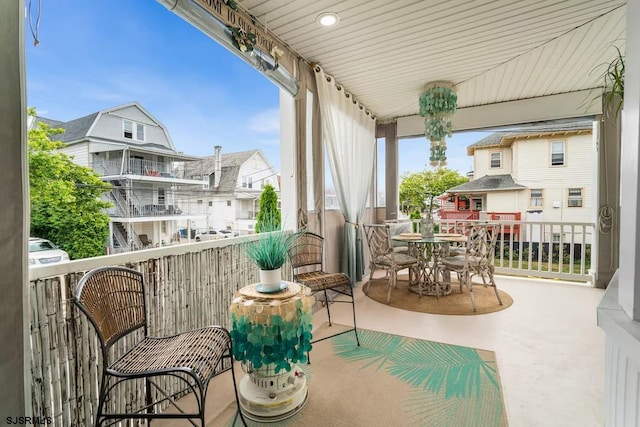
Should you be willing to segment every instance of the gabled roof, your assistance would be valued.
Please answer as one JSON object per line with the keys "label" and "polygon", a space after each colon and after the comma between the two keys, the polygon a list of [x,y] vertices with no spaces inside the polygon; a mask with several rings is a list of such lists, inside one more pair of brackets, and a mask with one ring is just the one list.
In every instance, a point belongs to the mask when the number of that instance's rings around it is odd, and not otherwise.
{"label": "gabled roof", "polygon": [[496,191],[525,189],[528,187],[515,183],[515,182],[510,174],[504,174],[502,175],[486,175],[480,178],[460,185],[447,190],[447,192],[452,194],[459,193],[465,194],[466,193],[472,193]]}
{"label": "gabled roof", "polygon": [[[221,164],[222,168],[236,166],[240,166],[250,158],[262,150],[257,149],[231,153],[221,153]],[[193,172],[193,173],[205,175],[212,175],[215,171],[215,155],[203,157],[198,161],[190,163],[185,166],[187,174]]]}
{"label": "gabled roof", "polygon": [[[39,116],[35,119],[34,126],[39,122],[43,122],[54,128],[62,128],[64,133],[52,136],[52,139],[66,143],[78,141],[88,137],[94,125],[100,116],[131,107],[135,107],[143,113],[154,123],[164,130],[170,146],[169,149],[176,152],[175,147],[167,130],[156,118],[137,102],[135,101],[129,103],[100,110],[100,111],[66,122],[59,121]],[[167,147],[152,143],[137,144],[148,148],[161,147],[166,150]]]}
{"label": "gabled roof", "polygon": [[593,120],[582,120],[573,122],[549,124],[541,124],[528,126],[506,131],[502,131],[491,134],[486,137],[467,147],[467,155],[473,155],[475,149],[483,149],[511,145],[514,141],[524,139],[534,139],[547,138],[561,136],[567,136],[591,133],[593,128]]}
{"label": "gabled roof", "polygon": [[[218,187],[210,187],[210,191],[218,193],[231,193],[236,191],[239,173],[241,165],[255,155],[261,155],[268,162],[260,149],[255,149],[238,152],[221,154],[221,173],[220,182]],[[185,176],[197,175],[210,176],[214,174],[215,170],[215,155],[203,157],[199,160],[185,164]]]}

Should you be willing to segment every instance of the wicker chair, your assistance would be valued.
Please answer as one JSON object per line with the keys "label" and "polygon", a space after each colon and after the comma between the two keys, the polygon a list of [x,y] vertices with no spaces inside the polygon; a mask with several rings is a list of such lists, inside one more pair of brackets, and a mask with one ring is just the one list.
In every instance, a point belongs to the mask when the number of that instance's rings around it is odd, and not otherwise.
{"label": "wicker chair", "polygon": [[[193,426],[198,425],[193,421],[199,419],[201,427],[205,425],[205,398],[210,379],[222,371],[221,361],[226,358],[230,363],[236,400],[238,404],[238,394],[233,367],[231,340],[227,330],[219,326],[207,327],[172,336],[159,338],[148,336],[143,275],[135,270],[119,267],[101,267],[91,271],[82,277],[75,291],[74,302],[88,318],[95,329],[102,349],[102,375],[95,427],[108,420],[170,418],[180,418],[189,420]],[[117,393],[125,381],[145,378],[146,407],[133,409],[127,413],[107,413],[105,406],[107,399],[127,399],[126,395]],[[162,376],[176,378],[184,382],[184,389],[192,391],[197,401],[198,413],[184,413],[171,396],[160,388],[154,380]],[[111,362],[110,349],[123,338],[125,343],[131,343],[136,337],[130,333],[143,329],[144,336],[118,358]],[[155,405],[166,401],[177,408],[177,413],[152,413]],[[152,386],[156,388],[162,397],[152,403]],[[241,420],[245,423],[242,413],[238,410]]]}
{"label": "wicker chair", "polygon": [[[357,345],[360,346],[357,330],[353,285],[348,275],[341,273],[328,273],[322,270],[324,240],[322,236],[309,232],[304,232],[296,237],[289,251],[290,262],[293,270],[293,281],[303,284],[311,289],[312,295],[322,291],[325,298],[321,300],[326,307],[327,311],[329,326],[331,326],[330,302],[352,304],[353,318],[353,328],[313,341],[318,342],[348,332],[354,331]],[[338,300],[330,301],[327,290],[347,296],[351,299],[346,301]]]}
{"label": "wicker chair", "polygon": [[412,282],[413,273],[418,266],[418,259],[414,257],[401,252],[394,251],[391,242],[391,236],[389,224],[364,224],[364,228],[370,253],[370,277],[366,287],[370,286],[371,281],[374,273],[377,268],[385,269],[389,278],[387,301],[388,304],[390,301],[391,290],[397,286],[397,271],[409,268],[409,281]]}
{"label": "wicker chair", "polygon": [[[463,232],[467,237],[466,251],[461,255],[444,257],[437,266],[436,277],[440,274],[446,278],[445,272],[449,272],[449,277],[451,277],[450,272],[455,272],[458,277],[461,293],[462,291],[462,286],[466,286],[471,300],[473,311],[476,312],[476,308],[472,285],[472,277],[476,275],[481,277],[484,286],[493,286],[499,304],[503,305],[494,279],[494,266],[493,262],[499,226],[492,224],[474,224],[468,226]],[[489,278],[489,283],[485,280],[485,276]]]}

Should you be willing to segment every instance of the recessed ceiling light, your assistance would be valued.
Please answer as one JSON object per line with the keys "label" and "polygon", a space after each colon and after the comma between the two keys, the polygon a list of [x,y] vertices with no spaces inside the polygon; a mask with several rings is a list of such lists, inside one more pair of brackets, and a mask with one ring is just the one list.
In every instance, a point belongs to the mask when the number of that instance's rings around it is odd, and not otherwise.
{"label": "recessed ceiling light", "polygon": [[327,27],[330,26],[336,25],[339,21],[340,19],[337,13],[331,12],[323,12],[317,16],[316,21],[319,25]]}

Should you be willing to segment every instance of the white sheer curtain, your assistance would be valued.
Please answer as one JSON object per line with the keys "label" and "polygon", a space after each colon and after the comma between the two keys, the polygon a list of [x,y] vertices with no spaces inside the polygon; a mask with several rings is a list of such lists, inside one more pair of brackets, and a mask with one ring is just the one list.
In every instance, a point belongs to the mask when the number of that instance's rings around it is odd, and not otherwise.
{"label": "white sheer curtain", "polygon": [[346,221],[344,232],[341,269],[354,281],[360,281],[364,272],[362,232],[360,223],[366,204],[373,176],[375,152],[375,121],[365,108],[340,86],[317,65],[315,71],[322,126],[323,141],[327,150],[330,168],[340,208]]}

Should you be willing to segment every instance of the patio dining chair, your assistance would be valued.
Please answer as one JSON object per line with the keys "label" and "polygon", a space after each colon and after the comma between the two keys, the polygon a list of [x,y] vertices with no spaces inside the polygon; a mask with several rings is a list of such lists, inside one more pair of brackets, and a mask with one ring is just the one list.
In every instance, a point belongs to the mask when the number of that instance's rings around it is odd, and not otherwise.
{"label": "patio dining chair", "polygon": [[[329,326],[331,326],[330,302],[352,304],[353,320],[353,328],[312,341],[316,342],[349,332],[354,331],[357,345],[360,346],[357,330],[353,284],[349,276],[343,273],[328,273],[323,270],[323,260],[324,238],[314,233],[308,232],[303,232],[296,237],[288,252],[293,272],[293,280],[310,288],[313,295],[323,292],[322,304],[326,306]],[[329,290],[350,298],[345,301],[337,299],[331,300],[327,292]]]}
{"label": "patio dining chair", "polygon": [[[205,425],[205,399],[210,379],[229,368],[223,368],[223,360],[227,359],[230,366],[238,412],[242,422],[246,425],[239,404],[232,354],[232,345],[229,332],[221,326],[211,326],[167,337],[148,337],[148,326],[143,275],[138,271],[121,267],[100,267],[85,274],[77,285],[74,296],[74,302],[87,317],[95,329],[102,352],[102,372],[95,426],[100,426],[105,422],[113,424],[111,420],[173,418],[187,419],[193,426]],[[169,379],[174,384],[180,384],[181,391],[191,391],[197,402],[197,412],[185,412],[174,399],[176,391],[164,390],[159,384],[162,379]],[[144,378],[145,404],[138,408],[131,407],[127,400],[132,393],[125,382]],[[159,404],[174,406],[179,412],[159,412]],[[152,398],[153,390],[157,391],[157,399]],[[117,410],[124,407],[131,410]],[[115,357],[116,352],[122,356]]]}
{"label": "patio dining chair", "polygon": [[388,286],[387,304],[389,304],[392,289],[397,286],[397,272],[409,268],[409,280],[410,284],[414,275],[414,270],[418,268],[418,259],[405,253],[394,251],[392,244],[390,228],[390,224],[363,224],[370,253],[370,276],[367,285],[368,289],[376,269],[380,268],[386,270],[386,276],[389,277]]}
{"label": "patio dining chair", "polygon": [[463,254],[450,256],[442,258],[436,268],[436,277],[451,277],[451,271],[457,274],[461,293],[464,285],[467,289],[471,300],[473,311],[477,311],[473,293],[472,280],[473,276],[481,276],[483,286],[492,286],[494,290],[500,306],[502,303],[494,278],[494,262],[495,248],[498,234],[497,229],[501,226],[494,224],[473,224],[467,226],[463,232],[467,237],[466,248]]}

